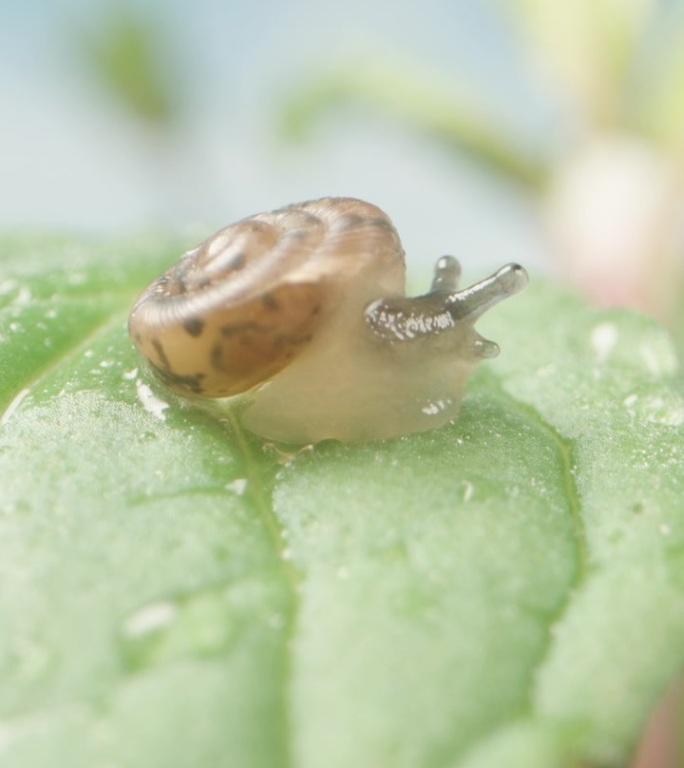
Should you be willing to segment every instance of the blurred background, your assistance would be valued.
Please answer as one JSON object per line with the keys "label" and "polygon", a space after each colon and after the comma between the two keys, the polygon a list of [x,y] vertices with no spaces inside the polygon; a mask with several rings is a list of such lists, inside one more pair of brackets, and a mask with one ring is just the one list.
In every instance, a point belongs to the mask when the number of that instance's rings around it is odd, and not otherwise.
{"label": "blurred background", "polygon": [[437,256],[449,251],[462,258],[471,276],[511,260],[556,274],[599,304],[636,307],[656,317],[680,334],[684,239],[684,2],[680,0],[579,0],[543,3],[536,0],[372,0],[301,0],[249,2],[245,0],[5,0],[0,6],[0,229],[115,232],[157,228],[203,235],[244,215],[323,195],[350,195],[368,199],[389,211],[403,237],[412,274],[424,275]]}
{"label": "blurred background", "polygon": [[684,0],[345,0],[261,0],[3,0],[0,6],[0,231],[125,233],[152,229],[179,232],[191,242],[245,215],[324,195],[351,195],[371,200],[389,212],[402,235],[412,275],[424,278],[438,256],[449,251],[464,260],[467,280],[513,259],[567,282],[598,305],[635,307],[666,323],[684,348]]}
{"label": "blurred background", "polygon": [[244,215],[323,195],[350,195],[369,199],[389,211],[402,235],[412,272],[423,276],[438,254],[453,252],[478,274],[511,259],[554,273],[600,304],[636,307],[660,319],[681,337],[684,159],[684,3],[680,0],[579,0],[543,3],[534,0],[409,0],[288,1],[206,0],[5,0],[0,6],[0,229],[110,232],[157,228],[205,234]]}
{"label": "blurred background", "polygon": [[[491,107],[491,115],[531,144],[544,135],[548,107],[526,80],[515,30],[496,4],[446,0],[371,3],[358,0],[342,3],[290,0],[286,3],[211,0],[103,2],[68,0],[5,0],[0,6],[0,91],[3,103],[0,193],[1,228],[125,230],[143,226],[216,228],[244,215],[328,194],[364,197],[387,209],[397,223],[414,266],[429,263],[447,249],[492,264],[539,257],[540,245],[529,202],[454,151],[454,141],[438,141],[371,94],[387,85],[387,99],[402,98],[403,85],[416,90],[427,109],[450,109],[459,89],[466,84],[474,106]],[[372,69],[368,81],[354,93],[354,78]]]}

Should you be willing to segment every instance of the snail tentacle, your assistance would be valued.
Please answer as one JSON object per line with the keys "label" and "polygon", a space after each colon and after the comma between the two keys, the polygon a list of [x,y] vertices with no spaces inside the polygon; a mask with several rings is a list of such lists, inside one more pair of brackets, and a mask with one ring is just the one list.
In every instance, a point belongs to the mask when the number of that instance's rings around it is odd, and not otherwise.
{"label": "snail tentacle", "polygon": [[446,301],[446,308],[454,319],[463,319],[467,318],[473,322],[485,313],[490,308],[501,301],[522,291],[527,285],[529,280],[526,272],[523,267],[515,263],[511,263],[501,268],[494,274],[466,289],[452,294]]}
{"label": "snail tentacle", "polygon": [[462,271],[460,261],[452,256],[447,255],[440,258],[436,263],[434,270],[434,274],[429,293],[444,292],[444,291],[451,292],[457,291]]}
{"label": "snail tentacle", "polygon": [[[508,264],[489,277],[461,291],[454,290],[460,276],[460,264],[455,258],[446,256],[437,261],[430,291],[426,294],[412,298],[379,299],[366,308],[365,316],[366,322],[376,337],[393,342],[414,342],[428,336],[433,342],[436,336],[450,333],[461,324],[472,326],[477,319],[493,305],[522,290],[528,282],[527,274],[520,265]],[[498,345],[475,334],[473,348],[478,357],[495,357],[499,350]]]}

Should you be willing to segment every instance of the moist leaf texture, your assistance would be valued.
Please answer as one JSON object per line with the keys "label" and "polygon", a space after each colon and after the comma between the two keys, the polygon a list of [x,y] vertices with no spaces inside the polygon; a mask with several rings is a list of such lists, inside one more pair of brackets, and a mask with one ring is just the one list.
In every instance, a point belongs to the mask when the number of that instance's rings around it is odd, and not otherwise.
{"label": "moist leaf texture", "polygon": [[3,768],[58,766],[289,768],[540,768],[625,765],[650,710],[684,661],[684,408],[672,346],[661,327],[632,313],[597,311],[541,280],[479,322],[479,330],[502,345],[502,356],[481,366],[469,386],[460,418],[445,429],[395,440],[350,446],[329,442],[305,450],[267,445],[241,430],[235,412],[189,406],[151,379],[126,338],[127,312],[136,294],[183,250],[168,240],[152,237],[113,243],[5,236],[0,241],[0,756]]}

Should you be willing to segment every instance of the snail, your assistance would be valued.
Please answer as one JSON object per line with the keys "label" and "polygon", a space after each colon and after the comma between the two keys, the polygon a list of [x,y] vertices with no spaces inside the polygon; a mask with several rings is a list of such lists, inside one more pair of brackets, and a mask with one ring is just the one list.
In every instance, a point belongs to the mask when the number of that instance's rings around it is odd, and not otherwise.
{"label": "snail", "polygon": [[246,218],[215,233],[149,286],[135,302],[129,318],[129,332],[136,347],[163,381],[184,395],[223,398],[248,393],[249,400],[240,417],[245,428],[265,438],[292,443],[310,443],[331,438],[347,441],[381,439],[431,429],[451,421],[458,412],[466,381],[478,361],[498,355],[499,347],[476,333],[474,323],[491,306],[523,289],[528,282],[524,268],[511,263],[472,287],[459,291],[460,264],[450,255],[438,259],[429,293],[415,297],[405,297],[405,258],[399,238],[390,218],[377,206],[353,198],[323,198]]}

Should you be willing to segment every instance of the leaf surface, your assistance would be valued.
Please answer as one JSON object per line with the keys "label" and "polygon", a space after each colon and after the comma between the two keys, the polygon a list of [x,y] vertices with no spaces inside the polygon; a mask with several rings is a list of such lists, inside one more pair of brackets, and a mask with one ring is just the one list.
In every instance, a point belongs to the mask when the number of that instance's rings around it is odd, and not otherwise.
{"label": "leaf surface", "polygon": [[684,662],[684,403],[677,387],[674,353],[664,332],[648,320],[625,312],[598,312],[541,281],[479,322],[481,331],[501,344],[502,356],[482,366],[472,381],[458,422],[440,431],[356,447],[330,443],[288,454],[243,433],[235,416],[188,407],[147,376],[126,337],[127,311],[136,293],[181,251],[174,244],[154,238],[115,244],[5,238],[0,244],[0,408],[0,754],[4,766],[283,766],[341,768],[476,768],[623,765],[654,702]]}

